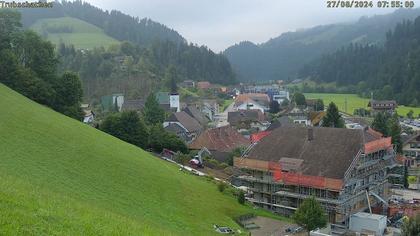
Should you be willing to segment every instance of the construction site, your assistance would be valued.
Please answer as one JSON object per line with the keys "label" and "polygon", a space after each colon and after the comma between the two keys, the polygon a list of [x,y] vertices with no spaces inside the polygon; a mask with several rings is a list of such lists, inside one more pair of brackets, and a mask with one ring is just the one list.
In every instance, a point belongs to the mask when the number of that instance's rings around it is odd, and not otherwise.
{"label": "construction site", "polygon": [[350,215],[358,212],[369,211],[373,206],[378,207],[386,214],[388,191],[388,177],[391,172],[392,168],[396,166],[394,149],[391,143],[391,138],[385,138],[379,133],[370,129],[357,130],[325,128],[287,127],[282,127],[263,138],[246,151],[242,156],[234,158],[234,166],[242,170],[241,174],[233,177],[231,182],[235,185],[248,187],[247,200],[259,206],[286,216],[292,215],[305,198],[314,197],[320,202],[328,215],[328,221],[339,229],[348,227]]}

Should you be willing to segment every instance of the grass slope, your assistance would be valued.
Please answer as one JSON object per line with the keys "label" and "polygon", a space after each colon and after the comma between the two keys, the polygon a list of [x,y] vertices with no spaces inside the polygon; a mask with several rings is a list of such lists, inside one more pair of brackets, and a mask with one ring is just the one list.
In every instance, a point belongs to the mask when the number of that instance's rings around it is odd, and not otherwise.
{"label": "grass slope", "polygon": [[144,151],[95,129],[57,113],[28,99],[0,84],[0,161],[0,235],[207,235],[214,234],[212,224],[228,225],[236,229],[240,228],[231,217],[255,211],[246,206],[239,205],[235,199],[229,195],[218,192],[215,184],[204,179],[179,171],[176,166],[156,158]]}
{"label": "grass slope", "polygon": [[[358,108],[369,108],[367,107],[369,99],[359,97],[357,94],[342,94],[320,93],[304,93],[305,97],[309,99],[322,99],[327,107],[330,102],[334,102],[338,107],[340,111],[350,114],[353,114],[354,110]],[[409,111],[413,110],[415,118],[420,114],[420,107],[416,107],[398,106],[397,110],[398,114],[402,116],[406,116]],[[346,100],[347,102],[347,110],[346,107]]]}
{"label": "grass slope", "polygon": [[[48,32],[47,36],[47,40],[48,40],[57,45],[61,42],[68,44],[73,44],[76,48],[81,49],[89,49],[102,46],[104,47],[108,47],[111,45],[120,43],[119,41],[113,38],[106,35],[103,30],[93,25],[81,20],[75,18],[69,17],[63,17],[59,18],[49,18],[38,20],[29,28],[42,35],[44,31]],[[58,28],[61,27],[68,27],[73,31],[70,33],[52,33],[48,31],[48,28]]]}

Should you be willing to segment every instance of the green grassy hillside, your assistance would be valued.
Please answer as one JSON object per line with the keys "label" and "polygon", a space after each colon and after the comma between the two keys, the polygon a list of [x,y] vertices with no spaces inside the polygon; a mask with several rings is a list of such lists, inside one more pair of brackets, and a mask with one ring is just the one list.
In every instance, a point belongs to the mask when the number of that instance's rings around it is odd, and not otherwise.
{"label": "green grassy hillside", "polygon": [[81,49],[89,49],[102,46],[107,47],[114,44],[118,44],[120,42],[113,38],[106,35],[103,30],[93,25],[81,20],[75,18],[69,17],[62,17],[60,18],[49,18],[38,20],[33,24],[30,28],[46,38],[53,43],[57,45],[58,43],[63,42],[66,44],[73,44],[76,48]]}
{"label": "green grassy hillside", "polygon": [[[334,102],[338,107],[340,111],[350,114],[353,114],[354,110],[358,108],[368,108],[369,99],[360,97],[356,94],[343,94],[321,93],[304,93],[305,97],[309,99],[322,99],[327,107],[330,102]],[[420,114],[420,107],[410,107],[400,105],[397,109],[397,113],[402,116],[406,116],[409,111],[413,110],[415,118]],[[347,106],[346,104],[347,101]]]}
{"label": "green grassy hillside", "polygon": [[215,184],[203,178],[179,171],[175,165],[161,160],[134,146],[121,141],[100,131],[64,116],[33,102],[0,84],[0,163],[0,235],[205,235],[214,234],[212,224],[228,225],[236,229],[240,229],[232,218],[255,210],[241,205],[230,195],[218,192]]}

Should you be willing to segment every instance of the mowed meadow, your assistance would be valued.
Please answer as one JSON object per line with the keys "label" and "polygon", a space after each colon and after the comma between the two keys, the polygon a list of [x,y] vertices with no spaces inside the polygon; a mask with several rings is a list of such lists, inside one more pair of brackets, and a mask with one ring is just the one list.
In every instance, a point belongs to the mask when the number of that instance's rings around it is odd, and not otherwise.
{"label": "mowed meadow", "polygon": [[92,49],[96,47],[101,47],[107,48],[112,45],[119,44],[119,41],[105,34],[104,31],[96,26],[75,18],[69,17],[62,17],[58,18],[49,18],[37,20],[30,28],[41,35],[45,37],[54,44],[57,45],[62,42],[67,45],[73,44],[77,49]]}
{"label": "mowed meadow", "polygon": [[[323,93],[304,93],[305,97],[309,99],[322,99],[326,107],[330,102],[334,102],[338,106],[339,110],[345,113],[352,115],[355,109],[360,108],[368,108],[369,99],[360,97],[356,94],[345,94]],[[398,114],[402,116],[406,116],[409,111],[413,110],[415,118],[420,114],[420,107],[415,107],[399,106],[397,109]]]}
{"label": "mowed meadow", "polygon": [[0,135],[0,235],[209,235],[216,234],[213,228],[213,224],[229,226],[236,230],[241,228],[235,223],[234,218],[240,215],[255,212],[259,214],[269,214],[238,203],[232,195],[219,192],[215,184],[205,178],[195,176],[179,170],[177,166],[154,157],[136,146],[131,145],[84,124],[57,113],[28,99],[0,84]]}

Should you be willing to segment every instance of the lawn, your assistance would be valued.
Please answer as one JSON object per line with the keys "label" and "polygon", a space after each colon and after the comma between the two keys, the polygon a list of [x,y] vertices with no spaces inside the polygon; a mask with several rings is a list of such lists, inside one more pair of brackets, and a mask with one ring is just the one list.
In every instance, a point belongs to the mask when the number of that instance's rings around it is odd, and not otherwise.
{"label": "lawn", "polygon": [[[119,44],[119,41],[113,38],[106,35],[103,30],[93,25],[81,20],[75,18],[69,17],[62,17],[58,18],[49,18],[38,20],[33,24],[30,28],[41,35],[44,35],[43,31],[48,33],[46,38],[54,44],[57,45],[61,42],[68,44],[73,44],[76,48],[81,49],[91,49],[95,47],[100,47],[102,46],[106,48],[114,44]],[[65,27],[70,28],[73,32],[63,33],[56,33],[48,32],[49,28],[58,28],[61,27]]]}
{"label": "lawn", "polygon": [[230,105],[235,101],[232,99],[226,99],[225,101],[224,99],[222,106],[220,110],[223,111]]}
{"label": "lawn", "polygon": [[[309,99],[322,99],[326,107],[330,102],[334,102],[338,106],[339,110],[345,113],[353,114],[354,110],[358,108],[367,108],[368,103],[369,99],[360,97],[356,94],[341,94],[319,93],[304,93],[305,97]],[[399,115],[406,116],[410,109],[413,110],[416,117],[420,114],[420,107],[412,107],[400,106],[396,109]]]}
{"label": "lawn", "polygon": [[161,160],[134,146],[121,141],[98,130],[71,119],[33,102],[0,84],[0,109],[5,112],[0,113],[0,235],[210,235],[215,234],[212,224],[226,225],[238,230],[239,227],[232,218],[247,213],[267,214],[239,204],[231,195],[219,193],[215,184],[203,178],[179,171],[177,166]]}

